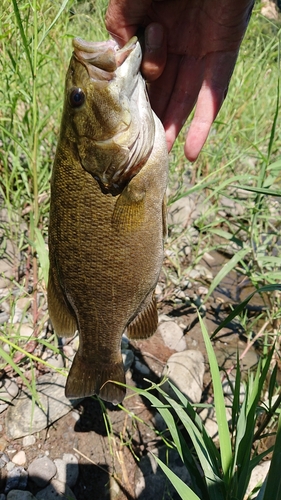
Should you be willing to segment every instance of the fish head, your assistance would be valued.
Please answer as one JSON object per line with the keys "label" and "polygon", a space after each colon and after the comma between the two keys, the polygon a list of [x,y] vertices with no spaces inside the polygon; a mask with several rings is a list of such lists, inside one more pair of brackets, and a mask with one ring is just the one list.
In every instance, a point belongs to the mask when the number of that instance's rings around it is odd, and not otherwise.
{"label": "fish head", "polygon": [[98,182],[103,192],[115,195],[119,194],[133,177],[138,173],[147,160],[153,148],[155,128],[153,116],[147,95],[145,83],[140,73],[140,68],[142,57],[141,47],[137,38],[133,37],[122,49],[113,39],[106,42],[87,42],[78,38],[73,40],[74,51],[70,63],[66,78],[65,98],[61,132],[69,140],[73,143],[82,167],[90,173]]}

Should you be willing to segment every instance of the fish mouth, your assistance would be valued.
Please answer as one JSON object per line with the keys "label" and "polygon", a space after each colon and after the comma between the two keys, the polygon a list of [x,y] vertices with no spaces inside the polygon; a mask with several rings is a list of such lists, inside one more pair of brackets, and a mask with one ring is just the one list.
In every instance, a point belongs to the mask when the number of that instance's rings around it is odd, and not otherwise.
{"label": "fish mouth", "polygon": [[[113,40],[109,40],[105,42],[89,42],[79,38],[73,39],[73,46],[74,50],[73,54],[76,59],[86,67],[86,68],[91,79],[112,81],[116,76],[116,70],[127,60],[132,53],[135,52],[139,44],[137,37],[132,37],[124,47],[120,48],[118,44]],[[141,49],[139,49],[140,55],[135,60],[133,71],[138,73],[141,62]],[[131,61],[127,63],[130,65]]]}

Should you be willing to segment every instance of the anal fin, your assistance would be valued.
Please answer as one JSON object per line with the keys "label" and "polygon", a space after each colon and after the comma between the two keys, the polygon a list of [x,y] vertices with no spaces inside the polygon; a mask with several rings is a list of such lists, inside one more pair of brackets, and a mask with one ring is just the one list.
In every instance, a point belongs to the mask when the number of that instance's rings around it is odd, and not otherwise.
{"label": "anal fin", "polygon": [[127,327],[127,334],[129,338],[134,339],[148,338],[154,334],[157,328],[158,324],[158,315],[155,297],[153,293],[152,299],[148,303],[138,314],[133,320]]}
{"label": "anal fin", "polygon": [[115,405],[122,402],[126,393],[126,388],[113,382],[119,382],[125,385],[125,375],[121,355],[119,362],[106,364],[96,363],[87,359],[80,355],[79,350],[74,358],[67,380],[65,390],[66,397],[70,398],[83,398],[88,396],[97,395],[104,400],[113,403]]}

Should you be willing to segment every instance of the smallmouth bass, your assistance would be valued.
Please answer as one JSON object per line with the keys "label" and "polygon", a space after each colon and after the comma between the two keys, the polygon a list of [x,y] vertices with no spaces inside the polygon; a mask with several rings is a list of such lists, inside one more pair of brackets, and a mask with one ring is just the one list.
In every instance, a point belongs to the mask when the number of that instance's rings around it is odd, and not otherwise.
{"label": "smallmouth bass", "polygon": [[157,328],[158,318],[154,294],[163,259],[163,240],[166,229],[165,195],[168,172],[168,156],[164,130],[161,123],[151,109],[140,69],[142,54],[138,40],[135,36],[121,49],[112,41],[96,43],[75,39],[73,43],[74,50],[66,77],[65,98],[60,132],[51,180],[51,200],[49,230],[49,247],[50,265],[48,289],[49,314],[56,333],[60,336],[71,336],[79,330],[79,348],[75,356],[67,379],[65,392],[67,397],[78,398],[96,394],[105,400],[117,404],[124,399],[125,388],[113,382],[126,383],[121,353],[121,337],[125,330],[130,338],[145,338],[151,336]]}

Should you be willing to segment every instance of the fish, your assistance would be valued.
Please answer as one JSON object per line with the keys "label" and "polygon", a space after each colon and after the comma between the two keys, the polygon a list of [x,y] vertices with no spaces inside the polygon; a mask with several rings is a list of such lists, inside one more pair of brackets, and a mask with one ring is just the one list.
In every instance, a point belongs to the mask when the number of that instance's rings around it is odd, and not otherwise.
{"label": "fish", "polygon": [[49,314],[56,335],[67,337],[79,332],[79,345],[66,381],[65,393],[68,398],[80,398],[95,395],[116,405],[122,401],[126,393],[124,368],[122,363],[121,340],[124,333],[131,339],[149,338],[157,330],[158,316],[155,295],[155,289],[162,266],[166,228],[166,206],[165,197],[168,175],[168,155],[164,129],[160,121],[151,109],[145,82],[140,72],[142,50],[138,37],[134,37],[121,49],[115,41],[90,42],[77,38],[73,40],[73,51],[66,77],[64,102],[60,130],[51,178],[51,194],[48,241],[50,266],[47,291]]}

